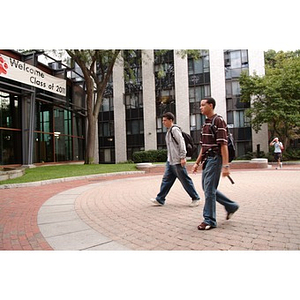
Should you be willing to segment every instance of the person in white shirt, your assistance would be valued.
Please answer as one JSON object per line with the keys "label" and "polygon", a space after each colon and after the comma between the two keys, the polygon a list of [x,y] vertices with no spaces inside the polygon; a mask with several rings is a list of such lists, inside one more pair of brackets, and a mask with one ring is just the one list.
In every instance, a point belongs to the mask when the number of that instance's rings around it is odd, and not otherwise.
{"label": "person in white shirt", "polygon": [[283,144],[279,141],[278,137],[276,137],[271,141],[270,146],[274,146],[274,158],[276,162],[277,160],[277,167],[276,169],[282,168],[282,161],[281,163],[282,157],[282,150],[284,149]]}

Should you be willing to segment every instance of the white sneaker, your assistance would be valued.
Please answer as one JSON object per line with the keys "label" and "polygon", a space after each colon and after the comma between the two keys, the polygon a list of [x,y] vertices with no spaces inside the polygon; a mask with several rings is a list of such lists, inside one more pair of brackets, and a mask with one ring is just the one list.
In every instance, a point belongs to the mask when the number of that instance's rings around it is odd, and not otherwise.
{"label": "white sneaker", "polygon": [[192,201],[189,206],[191,207],[195,207],[199,205],[200,201],[200,199],[196,199],[198,200],[192,200]]}
{"label": "white sneaker", "polygon": [[164,206],[163,205],[165,204],[162,204],[155,199],[156,198],[154,198],[149,199],[152,201],[154,205]]}

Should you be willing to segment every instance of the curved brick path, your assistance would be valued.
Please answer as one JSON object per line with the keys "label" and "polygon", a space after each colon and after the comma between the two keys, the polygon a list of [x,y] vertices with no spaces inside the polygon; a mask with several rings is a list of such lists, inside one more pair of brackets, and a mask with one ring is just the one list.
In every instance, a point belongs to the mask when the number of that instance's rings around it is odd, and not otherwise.
{"label": "curved brick path", "polygon": [[[156,194],[162,176],[157,176],[112,182],[106,182],[94,187],[77,198],[76,203],[76,210],[81,219],[94,229],[120,244],[135,250],[300,250],[300,224],[298,216],[300,215],[300,184],[300,171],[286,171],[278,172],[271,170],[269,171],[241,171],[233,173],[236,184],[232,186],[226,178],[221,181],[220,189],[240,204],[240,211],[229,221],[225,221],[225,210],[218,204],[217,209],[218,229],[202,232],[195,229],[202,220],[203,201],[199,207],[193,208],[188,206],[190,199],[177,181],[170,193],[165,206],[161,207],[152,206],[148,198]],[[201,175],[192,177],[199,191]],[[203,192],[199,193],[203,200]]]}
{"label": "curved brick path", "polygon": [[[240,209],[229,222],[225,220],[225,212],[221,206],[217,205],[218,228],[208,231],[198,231],[196,227],[202,219],[203,202],[196,208],[189,207],[190,199],[177,181],[167,199],[166,205],[162,207],[153,207],[149,199],[157,194],[162,175],[132,175],[108,177],[100,179],[89,179],[58,183],[36,187],[26,187],[14,189],[0,190],[1,199],[0,204],[0,250],[33,250],[67,249],[76,240],[82,244],[72,250],[100,249],[133,250],[300,250],[300,183],[300,167],[287,167],[282,170],[233,170],[232,175],[236,183],[232,186],[226,178],[221,180],[220,190],[240,204]],[[201,174],[191,175],[202,199],[203,193],[200,186]]]}
{"label": "curved brick path", "polygon": [[[89,179],[87,179],[72,181],[67,181],[56,183],[37,186],[32,186],[24,184],[24,187],[5,189],[0,189],[0,250],[52,250],[52,247],[48,243],[41,233],[37,221],[38,213],[43,204],[50,198],[66,190],[81,186],[87,185],[95,181],[94,176]],[[136,175],[115,175],[113,176],[102,176],[97,180],[102,181],[125,177],[138,176]]]}

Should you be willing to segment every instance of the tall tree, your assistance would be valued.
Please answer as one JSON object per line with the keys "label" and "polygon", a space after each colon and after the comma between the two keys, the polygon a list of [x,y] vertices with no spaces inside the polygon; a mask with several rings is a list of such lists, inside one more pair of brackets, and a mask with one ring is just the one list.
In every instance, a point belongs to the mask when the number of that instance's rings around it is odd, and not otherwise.
{"label": "tall tree", "polygon": [[[85,80],[86,88],[86,95],[87,113],[88,125],[86,147],[86,152],[85,163],[90,164],[94,163],[94,159],[96,135],[96,129],[98,117],[102,102],[104,92],[107,86],[109,79],[112,74],[113,68],[120,52],[120,50],[65,50],[78,65],[82,71]],[[94,94],[97,97],[94,99]]]}
{"label": "tall tree", "polygon": [[251,106],[246,113],[251,118],[252,126],[255,131],[259,131],[263,123],[268,123],[270,132],[272,137],[278,136],[284,143],[288,147],[290,139],[299,138],[300,116],[300,60],[299,51],[291,52],[284,52],[280,51],[276,53],[274,50],[269,50],[265,55],[265,76],[260,76],[256,75],[250,76],[244,72],[240,78],[240,83],[243,103],[251,101]]}

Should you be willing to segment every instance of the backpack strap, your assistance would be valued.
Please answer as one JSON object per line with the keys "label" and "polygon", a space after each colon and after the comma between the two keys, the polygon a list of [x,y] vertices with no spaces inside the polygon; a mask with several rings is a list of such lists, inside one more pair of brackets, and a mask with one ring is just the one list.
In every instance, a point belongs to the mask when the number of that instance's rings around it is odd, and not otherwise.
{"label": "backpack strap", "polygon": [[215,123],[215,119],[220,116],[218,115],[217,115],[213,118],[210,128],[211,131],[214,135],[216,139],[216,130],[215,129],[216,127],[214,123]]}
{"label": "backpack strap", "polygon": [[[216,130],[217,126],[214,124],[215,120],[217,117],[222,117],[218,115],[216,115],[213,119],[211,124],[210,129],[214,135],[216,140]],[[228,137],[230,134],[231,134],[228,127],[228,125],[226,122],[226,127]]]}
{"label": "backpack strap", "polygon": [[178,146],[178,142],[175,138],[172,132],[172,128],[175,127],[179,128],[181,131],[181,128],[179,126],[175,125],[174,125],[170,128],[170,132],[172,137]]}

